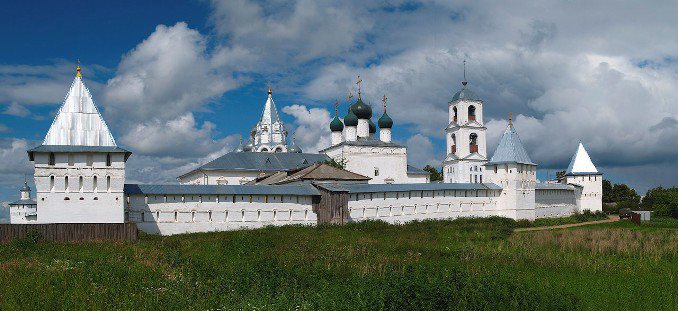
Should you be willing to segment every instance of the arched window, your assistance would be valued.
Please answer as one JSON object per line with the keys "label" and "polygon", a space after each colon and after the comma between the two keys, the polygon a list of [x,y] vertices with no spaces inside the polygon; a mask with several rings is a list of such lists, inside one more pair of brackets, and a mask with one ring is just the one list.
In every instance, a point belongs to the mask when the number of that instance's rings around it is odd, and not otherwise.
{"label": "arched window", "polygon": [[453,119],[456,123],[457,119],[457,107],[455,107],[457,106],[453,107],[454,116]]}
{"label": "arched window", "polygon": [[476,110],[475,106],[471,105],[470,105],[468,109],[468,119],[471,120],[476,120]]}
{"label": "arched window", "polygon": [[93,192],[97,192],[97,176],[94,176],[93,179]]}
{"label": "arched window", "polygon": [[111,166],[111,154],[107,154],[106,159],[106,166]]}
{"label": "arched window", "polygon": [[281,147],[277,147],[275,150],[275,152],[282,152],[282,148]]}
{"label": "arched window", "polygon": [[456,154],[456,135],[454,134],[453,133],[451,137],[452,143],[452,144],[450,152],[454,154],[455,152]]}
{"label": "arched window", "polygon": [[262,151],[260,152],[266,152],[270,151],[266,148],[264,148],[260,150]]}
{"label": "arched window", "polygon": [[478,136],[476,133],[472,133],[469,137],[470,148],[469,148],[471,153],[476,152],[478,152],[478,147],[477,142]]}
{"label": "arched window", "polygon": [[55,155],[54,153],[50,153],[49,156],[49,160],[48,165],[55,165]]}

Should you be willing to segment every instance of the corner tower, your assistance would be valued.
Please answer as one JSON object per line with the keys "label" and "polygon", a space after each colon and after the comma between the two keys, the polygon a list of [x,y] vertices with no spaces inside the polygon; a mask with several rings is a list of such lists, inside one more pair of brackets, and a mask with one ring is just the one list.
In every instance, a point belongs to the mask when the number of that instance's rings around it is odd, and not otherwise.
{"label": "corner tower", "polygon": [[603,176],[597,169],[591,160],[589,155],[580,141],[576,152],[575,152],[567,169],[565,177],[561,181],[561,183],[574,184],[582,187],[581,192],[577,200],[577,205],[580,212],[585,210],[596,211],[602,211],[602,186]]}
{"label": "corner tower", "polygon": [[444,183],[483,183],[483,166],[487,161],[486,140],[485,127],[483,121],[483,101],[473,92],[468,87],[464,72],[464,81],[462,81],[462,89],[456,93],[448,104],[448,125],[446,129],[447,155],[443,163],[443,169]]}
{"label": "corner tower", "polygon": [[28,151],[29,160],[34,162],[37,206],[37,221],[42,223],[124,223],[124,197],[123,190],[125,178],[125,163],[131,153],[117,146],[113,137],[97,108],[90,93],[83,82],[78,64],[76,77],[42,144]]}

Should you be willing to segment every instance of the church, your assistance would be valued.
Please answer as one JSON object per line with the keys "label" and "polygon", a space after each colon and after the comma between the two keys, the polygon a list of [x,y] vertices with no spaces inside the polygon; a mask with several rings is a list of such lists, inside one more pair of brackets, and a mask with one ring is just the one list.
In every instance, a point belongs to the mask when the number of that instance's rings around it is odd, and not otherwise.
{"label": "church", "polygon": [[[302,152],[294,142],[287,144],[288,133],[278,115],[270,88],[261,118],[250,132],[249,139],[235,150],[178,177],[178,184],[125,184],[125,164],[132,154],[117,145],[83,80],[78,65],[76,77],[42,144],[26,151],[29,159],[34,165],[35,199],[26,183],[20,190],[20,200],[10,204],[10,223],[134,223],[141,231],[165,235],[297,224],[309,225],[372,220],[400,223],[414,220],[498,216],[531,220],[543,217],[562,217],[586,210],[602,211],[602,178],[582,144],[577,147],[565,176],[556,183],[540,183],[536,177],[537,164],[530,159],[510,118],[498,146],[488,161],[483,118],[483,101],[468,89],[465,78],[460,89],[449,102],[449,124],[446,129],[447,155],[443,162],[444,183],[431,183],[428,173],[407,164],[407,147],[391,142],[391,130],[394,123],[385,110],[387,98],[383,98],[384,112],[378,120],[379,138],[372,117],[372,108],[363,102],[358,78],[358,97],[355,105],[349,97],[349,109],[342,122],[335,105],[335,118],[329,123],[332,145],[316,154]],[[329,167],[328,162],[343,163],[343,168]]]}

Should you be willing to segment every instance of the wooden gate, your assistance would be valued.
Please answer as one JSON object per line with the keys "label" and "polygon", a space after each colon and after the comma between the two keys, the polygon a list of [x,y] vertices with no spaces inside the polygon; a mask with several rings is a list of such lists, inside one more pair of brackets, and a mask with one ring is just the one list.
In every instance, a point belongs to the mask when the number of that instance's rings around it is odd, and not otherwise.
{"label": "wooden gate", "polygon": [[347,224],[349,215],[348,206],[348,191],[331,191],[318,187],[318,189],[321,195],[313,204],[313,209],[317,216],[318,224]]}

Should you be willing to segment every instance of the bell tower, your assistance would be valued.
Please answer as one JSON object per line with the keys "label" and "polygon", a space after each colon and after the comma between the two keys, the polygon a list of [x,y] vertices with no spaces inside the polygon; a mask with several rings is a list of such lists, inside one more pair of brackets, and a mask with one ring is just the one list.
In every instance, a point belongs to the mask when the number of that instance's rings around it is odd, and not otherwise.
{"label": "bell tower", "polygon": [[468,83],[465,78],[465,60],[464,63],[464,79],[462,83],[462,89],[456,93],[448,104],[449,114],[448,125],[446,129],[447,155],[443,163],[443,169],[444,183],[484,183],[483,177],[485,169],[483,165],[487,162],[486,139],[486,128],[483,122],[483,101],[467,87]]}

